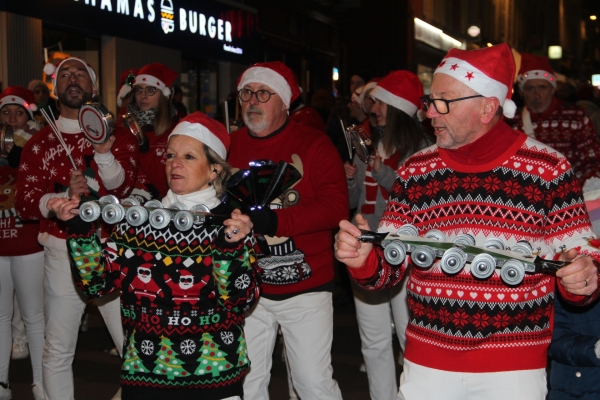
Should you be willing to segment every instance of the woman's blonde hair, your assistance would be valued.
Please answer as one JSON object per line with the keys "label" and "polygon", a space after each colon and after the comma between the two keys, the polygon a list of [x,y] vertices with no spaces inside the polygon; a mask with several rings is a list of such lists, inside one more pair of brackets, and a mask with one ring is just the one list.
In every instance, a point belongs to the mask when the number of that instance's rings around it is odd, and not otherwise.
{"label": "woman's blonde hair", "polygon": [[212,149],[203,143],[203,148],[209,164],[213,165],[217,164],[221,166],[221,171],[217,173],[216,179],[212,181],[212,184],[215,189],[217,193],[217,197],[221,197],[225,192],[225,183],[231,175],[231,166],[224,160]]}

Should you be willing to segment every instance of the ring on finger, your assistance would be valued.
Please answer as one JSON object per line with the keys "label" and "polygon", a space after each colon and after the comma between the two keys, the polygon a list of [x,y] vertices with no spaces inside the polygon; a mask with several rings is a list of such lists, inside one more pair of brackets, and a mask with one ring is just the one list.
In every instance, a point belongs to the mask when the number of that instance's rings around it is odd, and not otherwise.
{"label": "ring on finger", "polygon": [[236,227],[233,231],[233,234],[237,234],[239,231]]}

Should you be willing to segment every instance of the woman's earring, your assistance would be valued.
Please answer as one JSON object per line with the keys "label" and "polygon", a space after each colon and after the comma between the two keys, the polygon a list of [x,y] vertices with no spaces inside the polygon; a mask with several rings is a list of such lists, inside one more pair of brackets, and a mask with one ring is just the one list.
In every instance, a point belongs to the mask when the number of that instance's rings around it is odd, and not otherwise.
{"label": "woman's earring", "polygon": [[212,181],[209,181],[208,184],[208,186],[212,186],[213,185]]}

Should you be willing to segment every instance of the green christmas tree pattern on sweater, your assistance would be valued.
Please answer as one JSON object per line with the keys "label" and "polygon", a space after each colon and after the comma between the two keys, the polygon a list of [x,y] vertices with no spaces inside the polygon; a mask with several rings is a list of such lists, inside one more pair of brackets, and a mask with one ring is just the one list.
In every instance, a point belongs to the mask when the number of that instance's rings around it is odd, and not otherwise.
{"label": "green christmas tree pattern on sweater", "polygon": [[200,350],[201,355],[198,360],[200,364],[196,370],[194,375],[204,375],[212,373],[213,377],[219,376],[221,372],[231,369],[231,368],[235,366],[225,359],[226,353],[219,349],[219,345],[215,343],[212,336],[208,333],[203,333],[201,341],[202,346]]}
{"label": "green christmas tree pattern on sweater", "polygon": [[130,337],[129,344],[126,350],[125,359],[121,368],[126,371],[130,374],[143,373],[147,373],[149,372],[145,367],[139,357],[137,349],[135,346],[136,342],[134,336],[136,331],[134,330]]}
{"label": "green christmas tree pattern on sweater", "polygon": [[101,253],[102,250],[100,246],[95,240],[84,239],[80,242],[75,242],[73,241],[69,242],[71,249],[71,255],[76,266],[79,271],[83,285],[87,286],[93,277],[92,272],[98,270],[99,261],[98,257]]}
{"label": "green christmas tree pattern on sweater", "polygon": [[181,377],[185,377],[190,374],[182,368],[183,362],[177,358],[179,354],[172,349],[173,344],[169,338],[164,336],[159,337],[162,339],[159,345],[158,357],[155,362],[156,367],[153,372],[158,375],[164,375],[170,380]]}
{"label": "green christmas tree pattern on sweater", "polygon": [[237,350],[238,356],[238,365],[240,366],[247,365],[249,362],[247,352],[247,347],[244,333],[242,332],[238,339],[239,345]]}

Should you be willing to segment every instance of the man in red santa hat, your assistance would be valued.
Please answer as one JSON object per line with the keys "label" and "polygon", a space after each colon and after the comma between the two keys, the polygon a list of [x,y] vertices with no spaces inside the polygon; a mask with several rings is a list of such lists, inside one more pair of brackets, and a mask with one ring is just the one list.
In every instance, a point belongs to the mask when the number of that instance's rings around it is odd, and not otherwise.
{"label": "man in red santa hat", "polygon": [[515,129],[524,132],[543,143],[564,154],[569,161],[578,180],[582,186],[589,177],[600,177],[600,142],[594,129],[593,123],[584,109],[576,104],[566,102],[555,97],[557,85],[556,78],[547,58],[526,53],[522,53],[522,62],[517,78],[521,92],[525,102],[525,106],[521,111],[516,113],[515,118],[508,123]]}
{"label": "man in red santa hat", "polygon": [[280,197],[294,201],[275,200],[270,207],[250,214],[254,227],[254,232],[266,235],[272,255],[258,260],[262,273],[261,296],[256,305],[247,315],[245,330],[252,367],[244,382],[244,396],[246,400],[267,399],[273,350],[279,325],[283,334],[294,386],[301,399],[341,400],[341,393],[336,381],[332,378],[331,349],[333,334],[333,314],[332,295],[334,276],[331,233],[341,218],[346,218],[349,212],[348,195],[341,159],[329,138],[321,132],[293,121],[288,114],[291,102],[299,95],[299,89],[291,70],[281,62],[268,62],[253,65],[242,73],[238,81],[238,94],[246,127],[231,133],[231,146],[228,161],[235,168],[246,169],[252,160],[265,159],[277,162],[281,160],[294,165],[302,174],[302,178],[288,192],[293,191],[293,196],[288,197],[286,193]]}
{"label": "man in red santa hat", "polygon": [[[411,319],[406,330],[406,350],[398,397],[403,400],[464,400],[468,399],[517,400],[544,399],[547,391],[546,378],[547,351],[552,337],[554,298],[557,294],[573,304],[586,305],[597,299],[600,252],[585,240],[593,235],[578,183],[567,159],[559,152],[522,133],[511,129],[502,116],[513,117],[516,108],[510,96],[515,63],[509,45],[502,44],[472,51],[452,49],[435,70],[429,94],[420,98],[435,130],[436,144],[416,153],[400,167],[385,211],[379,223],[379,232],[396,232],[403,224],[412,223],[421,235],[432,229],[441,230],[450,242],[460,234],[470,234],[479,247],[489,238],[501,238],[509,248],[521,240],[527,240],[541,257],[571,262],[553,276],[540,273],[529,274],[517,285],[506,285],[497,269],[486,279],[475,278],[470,263],[454,275],[444,272],[438,259],[429,269],[413,266],[408,274],[407,291]],[[373,229],[359,213],[354,227],[349,221],[341,221],[335,244],[336,258],[347,265],[351,275],[358,284],[372,290],[389,288],[401,282],[411,261],[410,256],[397,265],[387,262],[381,246],[359,242],[360,229]]]}

